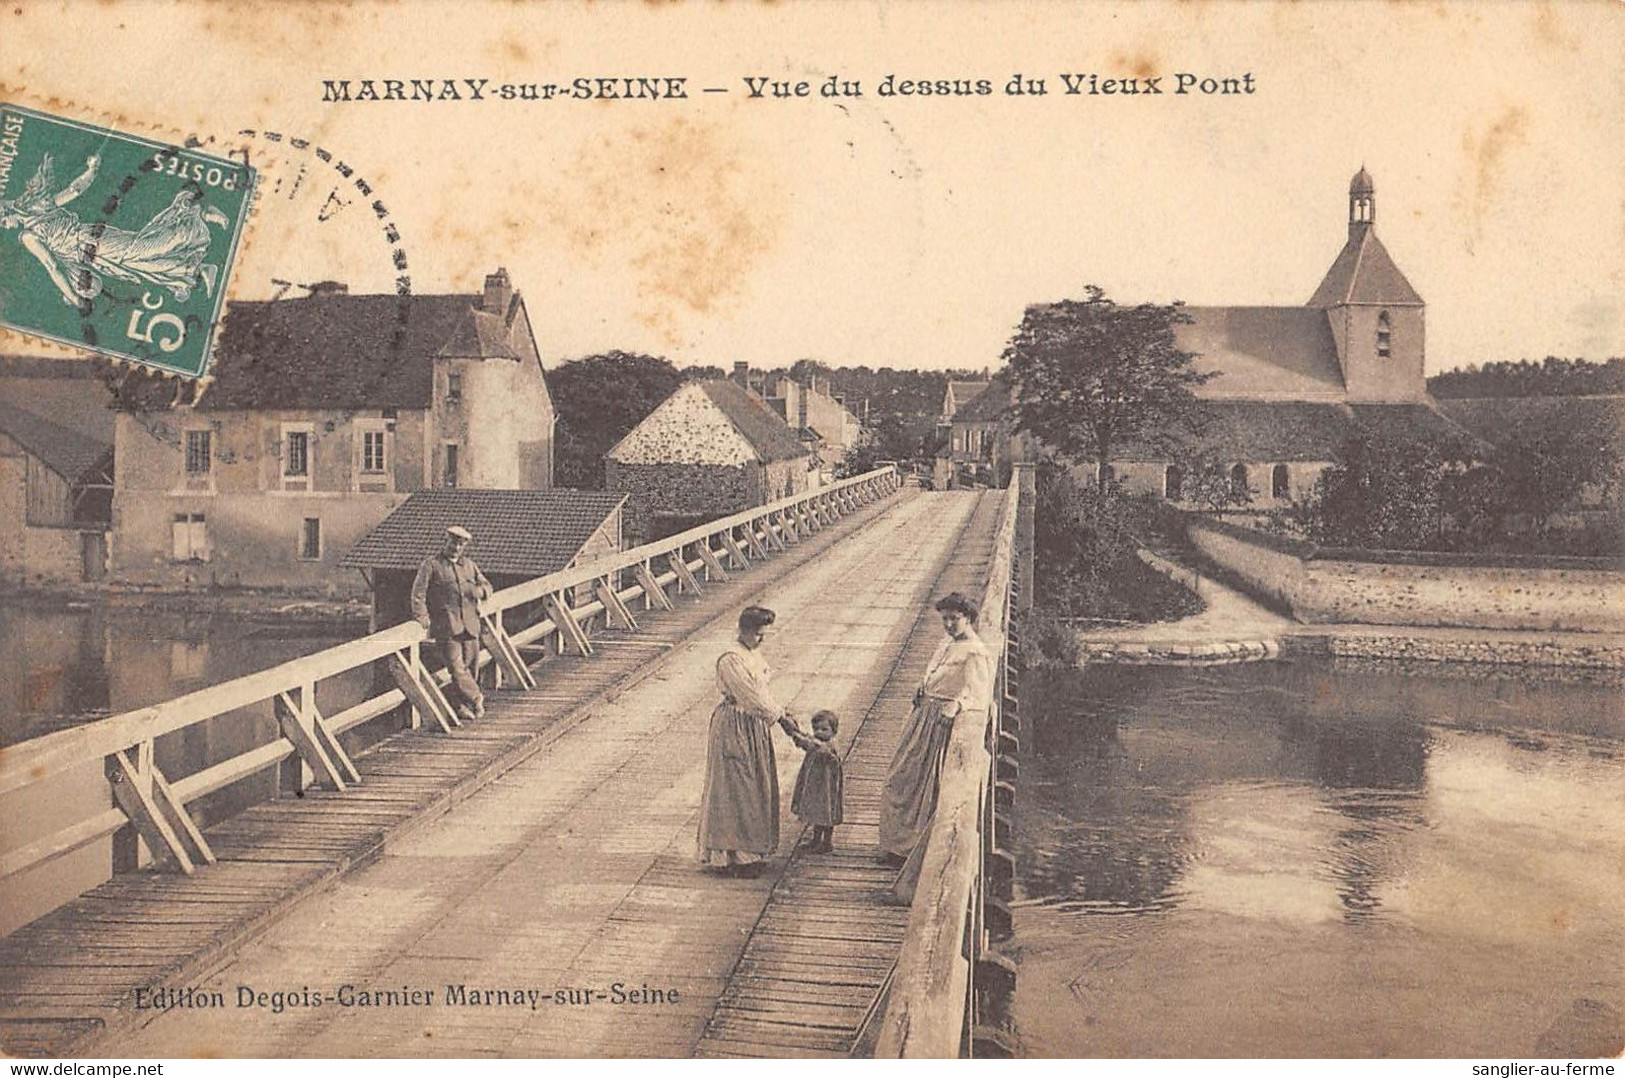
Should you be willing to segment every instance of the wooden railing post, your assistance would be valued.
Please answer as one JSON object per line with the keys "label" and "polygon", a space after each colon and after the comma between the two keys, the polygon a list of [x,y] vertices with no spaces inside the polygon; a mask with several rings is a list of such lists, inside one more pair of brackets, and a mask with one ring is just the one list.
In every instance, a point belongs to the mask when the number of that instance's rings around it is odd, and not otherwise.
{"label": "wooden railing post", "polygon": [[[112,858],[120,872],[168,855],[183,869],[212,861],[213,855],[184,805],[274,768],[281,789],[299,792],[318,782],[342,789],[360,778],[339,737],[342,733],[407,708],[403,722],[413,730],[432,724],[449,733],[461,725],[424,653],[425,630],[406,621],[338,645],[168,700],[11,746],[0,757],[0,795],[31,787],[40,792],[56,777],[100,761],[113,802],[69,820],[26,845],[0,853],[0,881],[112,837]],[[886,468],[712,521],[675,536],[615,553],[503,589],[480,604],[490,668],[506,686],[534,681],[520,648],[552,639],[558,649],[592,650],[588,629],[603,621],[633,629],[638,621],[615,583],[623,572],[633,577],[646,609],[669,608],[683,591],[701,595],[701,584],[682,554],[693,543],[706,576],[720,579],[789,546],[896,486],[895,469]],[[277,734],[170,784],[154,763],[155,740],[242,709],[269,706],[275,711]],[[317,686],[357,670],[377,673],[366,698],[329,718],[317,706]],[[506,611],[543,605],[551,615],[509,632]],[[656,559],[670,556],[671,576],[655,574]]]}
{"label": "wooden railing post", "polygon": [[[114,756],[108,757],[105,764],[114,806],[124,809],[118,794],[118,785],[125,783],[134,783],[146,797],[150,795],[152,785],[151,776],[154,764],[154,742],[150,738],[137,744],[133,749],[135,761],[132,769],[126,759],[123,767]],[[130,822],[114,834],[112,842],[113,873],[133,871],[150,862],[153,855],[152,847],[143,836],[141,829],[132,817]]]}

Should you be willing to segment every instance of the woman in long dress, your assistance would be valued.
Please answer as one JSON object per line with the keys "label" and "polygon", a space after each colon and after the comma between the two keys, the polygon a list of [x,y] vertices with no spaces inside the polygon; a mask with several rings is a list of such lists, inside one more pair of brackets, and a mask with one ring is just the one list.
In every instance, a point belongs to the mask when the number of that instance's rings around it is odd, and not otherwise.
{"label": "woman in long dress", "polygon": [[990,704],[993,682],[992,660],[973,628],[978,612],[975,602],[955,591],[936,603],[948,638],[938,647],[915,694],[912,714],[890,765],[881,805],[880,842],[882,861],[903,866],[922,846],[936,806],[942,764],[956,718],[966,710],[985,711]]}
{"label": "woman in long dress", "polygon": [[740,612],[737,643],[721,654],[716,665],[717,685],[722,697],[711,718],[698,838],[699,855],[707,865],[727,875],[753,877],[761,873],[766,858],[776,851],[779,841],[779,791],[771,728],[777,723],[788,732],[796,727],[784,709],[773,697],[768,686],[770,670],[760,650],[776,617],[771,610],[752,606]]}

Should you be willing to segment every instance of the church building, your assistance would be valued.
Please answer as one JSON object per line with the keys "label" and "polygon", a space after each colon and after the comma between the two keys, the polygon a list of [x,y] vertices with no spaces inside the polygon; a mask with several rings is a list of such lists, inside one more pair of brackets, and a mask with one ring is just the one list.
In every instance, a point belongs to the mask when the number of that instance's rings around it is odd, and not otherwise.
{"label": "church building", "polygon": [[[1182,308],[1193,321],[1175,327],[1178,347],[1196,354],[1194,368],[1213,376],[1194,391],[1202,402],[1194,432],[1170,432],[1179,444],[1150,440],[1119,445],[1113,452],[1112,476],[1132,489],[1152,491],[1191,508],[1190,485],[1179,459],[1200,456],[1223,463],[1233,489],[1247,491],[1252,509],[1268,509],[1306,493],[1349,441],[1361,433],[1473,442],[1474,438],[1440,413],[1427,394],[1425,379],[1425,304],[1376,234],[1376,190],[1370,174],[1362,167],[1349,184],[1347,240],[1307,303],[1296,307],[1231,306]],[[965,416],[966,422],[985,421],[991,397],[985,407]]]}

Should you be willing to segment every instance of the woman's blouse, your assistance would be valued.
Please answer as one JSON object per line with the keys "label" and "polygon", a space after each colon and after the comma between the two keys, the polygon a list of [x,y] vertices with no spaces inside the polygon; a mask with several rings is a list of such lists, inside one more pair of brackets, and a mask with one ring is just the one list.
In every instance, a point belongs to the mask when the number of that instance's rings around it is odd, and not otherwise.
{"label": "woman's blouse", "polygon": [[949,638],[940,645],[932,659],[920,686],[925,695],[958,702],[960,709],[985,709],[990,705],[993,681],[991,659],[982,641],[973,633],[967,633],[964,638]]}
{"label": "woman's blouse", "polygon": [[774,698],[768,687],[770,668],[760,651],[737,646],[728,649],[718,659],[716,669],[718,691],[738,710],[754,715],[769,723],[775,722],[784,715],[784,709]]}

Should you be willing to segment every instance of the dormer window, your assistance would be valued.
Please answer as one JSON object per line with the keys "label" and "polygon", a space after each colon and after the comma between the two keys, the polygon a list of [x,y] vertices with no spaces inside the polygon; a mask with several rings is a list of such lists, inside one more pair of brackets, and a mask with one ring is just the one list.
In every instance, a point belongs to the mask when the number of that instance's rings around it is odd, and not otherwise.
{"label": "dormer window", "polygon": [[1384,310],[1380,312],[1377,324],[1376,341],[1376,352],[1379,357],[1389,357],[1391,353],[1391,344],[1392,328],[1391,319],[1388,311]]}

